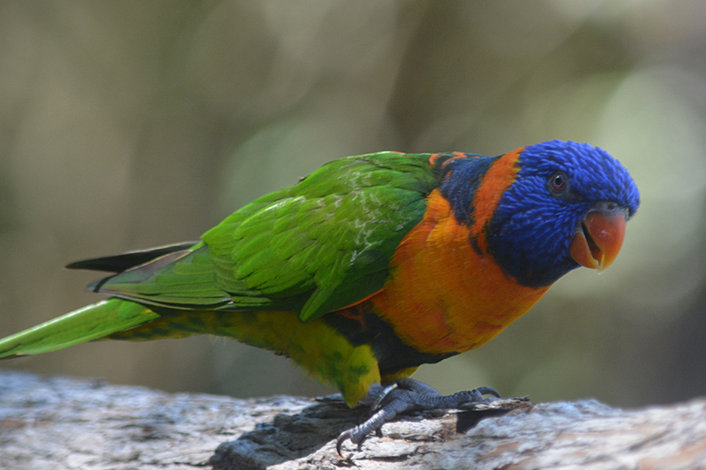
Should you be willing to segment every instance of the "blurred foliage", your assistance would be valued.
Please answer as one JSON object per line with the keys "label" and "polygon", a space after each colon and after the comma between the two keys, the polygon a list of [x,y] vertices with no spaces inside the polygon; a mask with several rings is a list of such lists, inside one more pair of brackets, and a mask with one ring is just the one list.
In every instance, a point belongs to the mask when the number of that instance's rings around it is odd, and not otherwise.
{"label": "blurred foliage", "polygon": [[[629,226],[625,246],[616,264],[602,276],[582,269],[559,282],[532,312],[482,349],[423,368],[416,376],[446,391],[490,384],[506,394],[530,394],[535,401],[593,396],[619,406],[666,402],[706,393],[706,261],[703,248],[706,219],[706,78],[706,3],[693,0],[675,3],[664,0],[582,2],[578,0],[478,2],[452,1],[362,1],[316,0],[97,2],[0,2],[0,241],[3,253],[0,275],[0,331],[3,335],[96,300],[80,290],[94,275],[62,271],[61,266],[72,260],[195,238],[230,212],[258,195],[293,183],[324,162],[345,155],[387,149],[410,151],[462,151],[497,154],[551,138],[587,141],[607,149],[630,169],[642,192],[642,207]],[[102,376],[113,382],[140,383],[170,390],[219,392],[240,396],[282,393],[326,393],[283,358],[226,340],[191,339],[145,343],[98,342],[47,355],[7,362],[2,365],[48,373]]]}

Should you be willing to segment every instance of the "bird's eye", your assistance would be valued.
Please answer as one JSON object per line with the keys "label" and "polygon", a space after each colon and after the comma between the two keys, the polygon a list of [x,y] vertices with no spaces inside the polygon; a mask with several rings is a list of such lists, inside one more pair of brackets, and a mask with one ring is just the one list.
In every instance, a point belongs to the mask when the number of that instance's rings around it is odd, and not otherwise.
{"label": "bird's eye", "polygon": [[561,171],[557,171],[549,178],[548,185],[553,193],[561,193],[565,191],[568,187],[568,177],[565,173]]}

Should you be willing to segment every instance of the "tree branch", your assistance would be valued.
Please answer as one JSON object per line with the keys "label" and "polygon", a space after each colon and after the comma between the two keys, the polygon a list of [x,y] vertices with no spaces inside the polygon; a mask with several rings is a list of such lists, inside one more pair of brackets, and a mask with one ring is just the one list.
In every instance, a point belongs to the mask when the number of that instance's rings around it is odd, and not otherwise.
{"label": "tree branch", "polygon": [[197,468],[232,469],[357,468],[394,469],[436,468],[443,469],[545,468],[568,467],[595,469],[638,468],[706,468],[706,398],[670,406],[631,410],[614,409],[593,400],[532,405],[519,399],[499,403],[500,409],[516,408],[500,417],[493,409],[477,412],[423,412],[383,426],[383,437],[371,436],[358,452],[350,442],[346,443],[347,459],[336,455],[334,437],[357,422],[357,411],[347,409],[339,397],[312,400],[281,396],[244,400],[204,394],[170,394],[133,386],[112,386],[101,381],[37,376],[7,371],[0,373],[0,460],[4,469],[52,468],[109,469],[192,469]]}

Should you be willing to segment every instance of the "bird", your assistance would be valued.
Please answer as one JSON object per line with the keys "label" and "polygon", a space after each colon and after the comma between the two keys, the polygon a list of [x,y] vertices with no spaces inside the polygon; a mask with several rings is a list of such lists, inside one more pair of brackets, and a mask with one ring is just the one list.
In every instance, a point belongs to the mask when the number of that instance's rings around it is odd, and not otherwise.
{"label": "bird", "polygon": [[98,339],[149,340],[204,334],[227,337],[284,355],[320,381],[338,388],[348,406],[369,404],[374,414],[361,424],[340,434],[337,440],[337,451],[347,439],[357,444],[404,410],[427,407],[452,408],[500,396],[488,386],[445,396],[410,377],[416,368],[480,347],[533,307],[555,281],[578,266],[602,270],[613,263],[622,245],[627,223],[641,203],[637,186],[623,165],[600,147],[571,141],[551,140],[494,156],[460,152],[434,153],[379,152],[345,157],[329,162],[291,186],[263,196],[237,210],[194,241],[73,262],[67,268],[103,271],[108,274],[86,288],[107,298],[0,340],[0,358],[36,355]]}

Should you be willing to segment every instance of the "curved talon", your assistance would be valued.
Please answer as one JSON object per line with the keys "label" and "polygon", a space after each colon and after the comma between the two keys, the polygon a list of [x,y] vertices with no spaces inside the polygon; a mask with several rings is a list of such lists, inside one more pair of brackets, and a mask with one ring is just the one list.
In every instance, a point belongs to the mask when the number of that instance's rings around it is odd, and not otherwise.
{"label": "curved talon", "polygon": [[420,394],[441,395],[436,389],[425,383],[418,380],[407,377],[398,379],[395,382],[398,386],[407,390]]}
{"label": "curved talon", "polygon": [[479,387],[473,390],[476,391],[480,394],[481,398],[485,395],[492,395],[497,398],[501,398],[501,394],[495,389],[491,387],[487,387],[483,386],[484,387]]}
{"label": "curved talon", "polygon": [[[468,410],[473,410],[478,405],[483,404],[487,404],[496,399],[501,398],[501,396],[499,392],[493,388],[489,387],[479,387],[469,391],[464,391],[448,396],[447,400],[452,401],[451,397],[455,397],[458,401],[454,407],[459,409]],[[493,396],[490,398],[484,398],[485,395]]]}
{"label": "curved talon", "polygon": [[339,456],[343,458],[342,449],[341,451],[342,445],[346,440],[351,439],[352,441],[352,431],[356,428],[353,428],[340,433],[336,440],[336,449]]}
{"label": "curved talon", "polygon": [[409,404],[401,400],[394,400],[387,404],[364,422],[356,426],[341,433],[337,439],[337,449],[342,457],[340,450],[342,443],[349,439],[353,443],[358,445],[358,450],[362,449],[362,444],[371,432],[380,430],[382,425],[392,420],[397,414],[409,409]]}
{"label": "curved talon", "polygon": [[[363,442],[364,442],[368,434],[373,430],[380,431],[380,426],[384,423],[380,423],[377,428],[371,429],[367,429],[370,419],[362,424],[341,432],[336,440],[336,449],[339,456],[344,457],[341,450],[344,442],[348,440],[357,445],[357,450],[361,451]],[[351,457],[349,456],[345,458]]]}
{"label": "curved talon", "polygon": [[393,382],[393,383],[387,386],[380,392],[378,396],[370,407],[370,411],[374,411],[380,408],[380,406],[386,397],[394,390],[399,387],[397,382]]}

